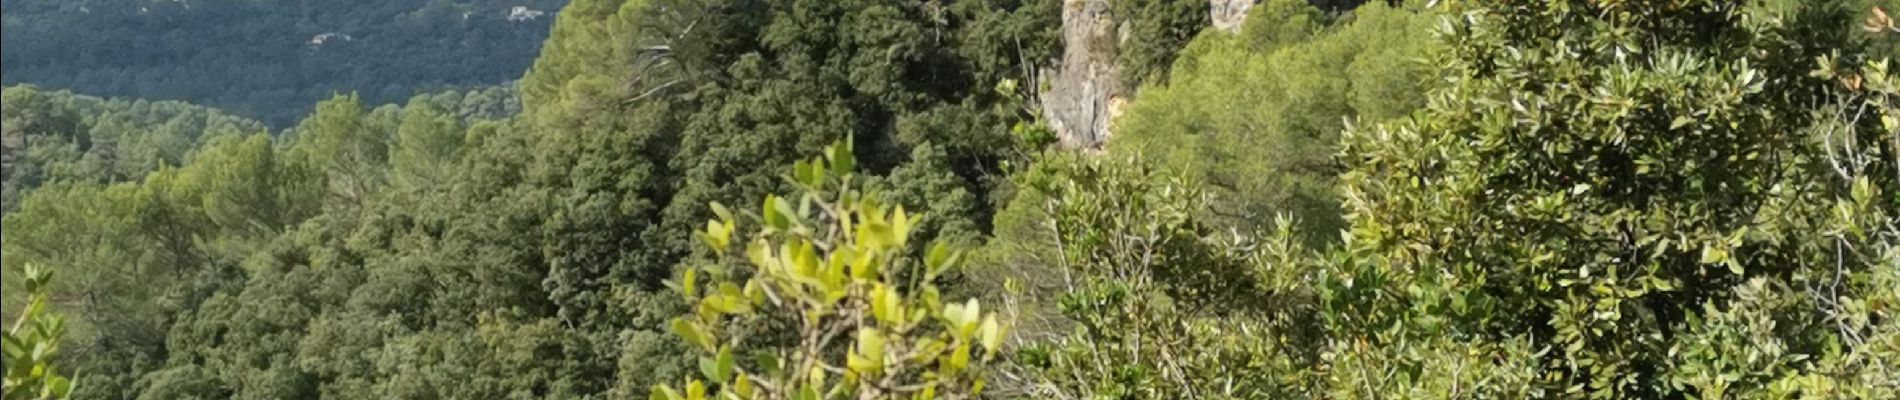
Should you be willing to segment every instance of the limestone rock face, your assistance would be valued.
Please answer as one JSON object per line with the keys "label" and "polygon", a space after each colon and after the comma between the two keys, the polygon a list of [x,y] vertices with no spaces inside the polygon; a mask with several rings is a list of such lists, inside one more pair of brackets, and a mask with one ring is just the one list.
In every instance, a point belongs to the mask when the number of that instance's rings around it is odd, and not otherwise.
{"label": "limestone rock face", "polygon": [[[1040,105],[1049,125],[1056,133],[1062,147],[1074,149],[1100,149],[1111,135],[1112,121],[1134,89],[1122,87],[1114,61],[1114,47],[1128,35],[1111,11],[1110,0],[1064,0],[1062,31],[1064,50],[1054,69],[1045,70],[1039,75],[1048,83],[1047,90],[1040,95]],[[1229,32],[1237,32],[1249,11],[1258,0],[1209,0],[1213,27]]]}
{"label": "limestone rock face", "polygon": [[1255,0],[1210,0],[1210,8],[1212,24],[1214,28],[1231,33],[1238,32],[1248,12],[1256,2]]}
{"label": "limestone rock face", "polygon": [[1112,46],[1117,38],[1116,24],[1107,0],[1064,0],[1062,29],[1064,51],[1054,70],[1045,70],[1042,74],[1048,82],[1048,90],[1040,95],[1040,101],[1044,115],[1064,148],[1098,149],[1107,140],[1114,110],[1125,92],[1116,76]]}

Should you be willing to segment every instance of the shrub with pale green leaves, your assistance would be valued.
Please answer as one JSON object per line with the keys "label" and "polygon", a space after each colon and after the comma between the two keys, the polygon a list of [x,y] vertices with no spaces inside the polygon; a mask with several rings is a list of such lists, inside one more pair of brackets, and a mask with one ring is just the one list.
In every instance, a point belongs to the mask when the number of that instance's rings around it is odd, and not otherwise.
{"label": "shrub with pale green leaves", "polygon": [[4,345],[4,384],[0,386],[0,398],[7,400],[47,400],[68,398],[74,386],[74,380],[59,372],[57,364],[65,325],[62,316],[45,311],[49,303],[47,287],[53,271],[28,264],[24,269],[24,288],[28,293],[28,300],[24,310],[7,330],[0,334],[0,345]]}
{"label": "shrub with pale green leaves", "polygon": [[802,190],[797,196],[766,196],[756,219],[763,224],[745,239],[737,214],[715,202],[712,207],[716,215],[697,236],[718,257],[744,257],[747,269],[714,265],[683,270],[679,278],[669,283],[693,306],[693,312],[672,320],[672,331],[701,352],[700,375],[677,386],[661,385],[652,389],[652,399],[971,399],[983,393],[990,362],[1002,346],[1006,324],[993,312],[985,313],[978,301],[945,302],[935,281],[964,262],[964,252],[942,241],[927,245],[921,258],[912,256],[910,239],[918,216],[878,202],[876,194],[859,191],[851,146],[834,143],[821,158],[797,162],[789,178]]}

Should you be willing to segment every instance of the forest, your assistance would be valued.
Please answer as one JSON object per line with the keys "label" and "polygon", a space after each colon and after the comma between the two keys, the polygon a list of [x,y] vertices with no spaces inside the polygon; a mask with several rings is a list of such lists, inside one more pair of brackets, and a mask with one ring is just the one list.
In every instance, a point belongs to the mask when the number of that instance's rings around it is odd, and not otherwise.
{"label": "forest", "polygon": [[562,0],[0,0],[0,67],[5,85],[30,84],[98,96],[183,101],[213,107],[283,129],[311,112],[314,104],[336,93],[356,93],[370,105],[397,104],[419,94],[493,86],[517,79],[536,55]]}
{"label": "forest", "polygon": [[[507,66],[465,53],[366,55],[411,74],[456,57],[466,86],[400,73],[381,83],[346,82],[298,119],[273,123],[282,103],[246,100],[259,89],[236,84],[209,98],[110,89],[131,81],[14,78],[17,4],[7,0],[0,257],[5,399],[617,399],[684,400],[987,399],[1900,399],[1900,75],[1890,59],[1900,58],[1900,0],[1309,1],[1305,0],[571,0],[549,15],[532,63],[499,80],[472,70]],[[36,65],[98,64],[68,54]],[[59,40],[115,40],[107,30]]]}

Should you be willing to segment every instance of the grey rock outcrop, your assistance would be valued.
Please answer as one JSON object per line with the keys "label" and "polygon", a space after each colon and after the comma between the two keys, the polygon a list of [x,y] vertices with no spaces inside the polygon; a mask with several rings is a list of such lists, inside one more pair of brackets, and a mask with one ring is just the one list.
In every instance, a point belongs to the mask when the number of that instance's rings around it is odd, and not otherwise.
{"label": "grey rock outcrop", "polygon": [[1117,77],[1111,48],[1097,48],[1112,46],[1117,37],[1116,25],[1107,0],[1064,0],[1062,29],[1064,51],[1055,70],[1045,70],[1042,75],[1049,81],[1048,90],[1040,95],[1040,103],[1048,123],[1056,133],[1063,148],[1099,149],[1109,136],[1110,124],[1120,105],[1124,92]]}
{"label": "grey rock outcrop", "polygon": [[1255,0],[1209,0],[1212,26],[1217,29],[1231,33],[1238,32],[1248,12],[1256,2]]}
{"label": "grey rock outcrop", "polygon": [[[1112,123],[1134,88],[1123,88],[1114,61],[1114,46],[1126,38],[1111,10],[1109,0],[1064,0],[1063,18],[1061,30],[1064,50],[1054,69],[1042,71],[1041,77],[1048,82],[1048,90],[1040,94],[1040,106],[1049,125],[1055,131],[1062,147],[1076,149],[1100,149],[1111,136]],[[1209,0],[1212,24],[1215,28],[1230,32],[1237,32],[1249,11],[1258,0]]]}

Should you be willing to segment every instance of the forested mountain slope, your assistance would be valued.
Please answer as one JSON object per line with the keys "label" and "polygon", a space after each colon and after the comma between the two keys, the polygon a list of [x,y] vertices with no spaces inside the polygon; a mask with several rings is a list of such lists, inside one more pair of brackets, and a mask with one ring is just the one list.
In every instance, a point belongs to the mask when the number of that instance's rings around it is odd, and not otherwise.
{"label": "forested mountain slope", "polygon": [[[147,173],[165,166],[176,167],[190,162],[192,155],[214,138],[273,132],[261,123],[221,111],[177,101],[159,101],[108,99],[74,94],[68,91],[50,91],[32,86],[6,87],[0,107],[0,146],[0,162],[4,162],[4,180],[0,182],[0,210],[11,212],[30,191],[47,183],[110,183],[140,179]],[[463,121],[502,119],[519,112],[519,99],[511,87],[497,87],[478,90],[429,93],[409,99],[411,104],[427,104]],[[294,136],[295,130],[285,129],[281,133]]]}
{"label": "forested mountain slope", "polygon": [[855,141],[869,184],[890,190],[889,202],[933,214],[919,222],[920,236],[976,241],[987,223],[988,199],[1004,181],[1003,161],[1023,157],[1013,127],[1032,118],[1021,99],[1029,87],[1000,88],[1003,81],[1026,81],[1024,60],[1046,60],[1054,50],[1056,2],[973,1],[948,4],[812,1],[585,0],[565,7],[540,57],[520,82],[521,112],[508,120],[464,122],[447,109],[413,101],[403,108],[374,108],[350,95],[326,101],[288,133],[271,136],[256,131],[205,140],[190,161],[127,181],[66,181],[34,190],[4,222],[4,262],[10,274],[28,264],[60,267],[56,302],[76,315],[69,356],[88,373],[81,398],[506,398],[643,397],[648,387],[688,371],[663,325],[680,300],[662,289],[677,264],[695,256],[689,230],[702,224],[707,201],[733,202],[783,188],[783,167],[841,138]]}
{"label": "forested mountain slope", "polygon": [[75,95],[64,91],[50,92],[31,87],[7,87],[0,101],[0,163],[4,163],[4,181],[0,183],[0,210],[10,211],[34,188],[44,183],[57,181],[103,183],[135,179],[162,165],[180,165],[209,137],[264,132],[263,124],[216,110],[173,101],[111,100]]}
{"label": "forested mountain slope", "polygon": [[[43,173],[22,182],[0,232],[6,315],[69,315],[56,357],[37,357],[9,335],[7,361],[82,373],[74,399],[1269,399],[1900,398],[1900,77],[1883,58],[1900,26],[1861,0],[1437,2],[1260,1],[1234,29],[1210,29],[1212,6],[1204,0],[780,0],[574,0],[554,19],[540,52],[513,88],[417,96],[398,106],[340,93],[282,131],[176,102],[159,109],[27,87],[7,89],[6,128]],[[1041,101],[1078,5],[1111,16],[1090,50],[1115,83],[1135,88],[1102,148],[1060,149]],[[178,122],[176,146],[102,146],[170,128],[101,123],[118,110]],[[8,377],[7,393],[62,384]]]}
{"label": "forested mountain slope", "polygon": [[185,101],[219,108],[278,127],[286,127],[311,110],[311,105],[336,93],[358,93],[371,105],[399,102],[419,93],[500,84],[517,79],[536,54],[563,0],[315,0],[4,0],[0,5],[0,68],[4,84],[32,84],[98,96]]}

